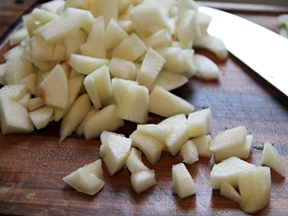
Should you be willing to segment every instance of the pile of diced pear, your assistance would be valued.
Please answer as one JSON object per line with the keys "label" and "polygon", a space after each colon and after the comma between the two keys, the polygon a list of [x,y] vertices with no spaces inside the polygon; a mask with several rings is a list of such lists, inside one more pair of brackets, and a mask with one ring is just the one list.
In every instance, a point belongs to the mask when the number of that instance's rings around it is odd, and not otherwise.
{"label": "pile of diced pear", "polygon": [[[228,53],[222,41],[207,34],[207,28],[212,18],[200,12],[196,2],[189,0],[169,0],[68,0],[48,2],[35,9],[29,14],[23,16],[23,26],[11,34],[9,38],[12,48],[4,54],[6,62],[0,65],[0,83],[5,86],[0,89],[0,109],[2,134],[27,133],[44,128],[52,121],[61,122],[59,143],[74,132],[79,135],[84,135],[86,139],[101,138],[100,154],[111,176],[126,166],[131,173],[131,184],[136,193],[141,193],[156,184],[155,171],[148,168],[141,160],[142,151],[149,162],[154,165],[160,160],[162,151],[166,151],[175,156],[180,152],[184,162],[172,166],[173,190],[181,199],[196,193],[196,186],[185,164],[191,164],[198,161],[200,157],[210,157],[213,153],[217,163],[211,171],[212,189],[221,189],[221,194],[239,203],[245,212],[254,212],[263,208],[269,203],[271,183],[270,167],[259,167],[241,160],[249,157],[253,143],[253,135],[247,135],[246,127],[242,126],[221,132],[212,141],[211,134],[211,112],[209,108],[196,111],[193,105],[170,91],[184,85],[193,76],[208,79],[218,79],[220,71],[216,64],[205,56],[194,53],[194,48],[201,48],[211,51],[220,59],[227,59]],[[93,195],[100,191],[104,185],[101,159],[79,169],[64,178],[67,183],[80,192]],[[271,144],[266,143],[263,152],[263,163],[271,167],[285,177],[285,173],[280,155]],[[125,125],[125,120],[138,124],[137,129],[127,138],[123,135],[112,132]],[[147,124],[149,112],[167,118],[158,124]]]}

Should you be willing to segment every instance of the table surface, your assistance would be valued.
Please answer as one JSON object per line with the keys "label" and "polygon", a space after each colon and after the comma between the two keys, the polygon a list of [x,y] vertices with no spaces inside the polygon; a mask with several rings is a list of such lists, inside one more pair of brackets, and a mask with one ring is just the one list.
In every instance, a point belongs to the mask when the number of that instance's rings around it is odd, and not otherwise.
{"label": "table surface", "polygon": [[[157,185],[138,195],[133,191],[130,181],[130,174],[126,167],[112,177],[108,173],[104,163],[103,167],[105,186],[95,197],[76,192],[61,179],[79,168],[100,158],[99,153],[100,139],[87,140],[74,134],[59,144],[59,123],[52,123],[47,127],[39,131],[35,131],[30,134],[8,135],[0,135],[0,214],[23,215],[105,215],[113,214],[122,215],[142,214],[147,215],[184,215],[188,214],[211,215],[244,215],[238,204],[221,196],[218,190],[212,190],[209,174],[215,162],[214,157],[208,158],[200,158],[198,162],[191,165],[186,166],[193,178],[198,189],[196,195],[181,200],[172,192],[172,165],[182,162],[182,158],[179,153],[174,157],[163,151],[160,161],[154,166],[149,163],[144,156],[142,157],[145,164],[151,169],[155,169]],[[250,157],[247,161],[260,166],[262,150],[258,148],[267,141],[271,142],[281,155],[287,174],[288,172],[288,98],[284,96],[241,62],[231,55],[224,61],[217,60],[212,54],[200,50],[196,51],[207,56],[217,63],[222,72],[219,81],[208,81],[192,78],[187,84],[172,92],[194,104],[197,111],[209,106],[212,111],[212,138],[225,129],[245,125],[249,134],[254,134],[254,143]],[[264,209],[258,212],[259,215],[286,215],[288,211],[288,181],[272,170],[271,172],[272,180],[271,200],[269,205]],[[12,1],[0,1],[0,35],[7,36],[7,32],[13,28],[13,24],[23,12],[30,8],[35,0],[26,0],[24,5],[14,5]],[[234,7],[233,13],[248,19],[272,30],[278,33],[279,27],[277,20],[278,13],[253,12],[237,11]],[[136,124],[126,122],[125,126],[116,131],[129,136],[136,128]],[[4,62],[3,53],[11,47],[4,41],[0,53],[0,63]],[[157,123],[164,119],[149,113],[149,123]]]}

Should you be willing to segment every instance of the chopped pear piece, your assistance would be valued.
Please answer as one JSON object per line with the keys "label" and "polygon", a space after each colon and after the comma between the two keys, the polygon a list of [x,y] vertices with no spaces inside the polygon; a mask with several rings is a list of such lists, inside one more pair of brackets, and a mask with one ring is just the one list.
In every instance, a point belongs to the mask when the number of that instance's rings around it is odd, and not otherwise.
{"label": "chopped pear piece", "polygon": [[141,123],[146,123],[148,118],[149,98],[149,91],[145,86],[135,85],[128,85],[123,94],[120,100],[118,101],[117,106],[117,115],[118,117],[132,122]]}
{"label": "chopped pear piece", "polygon": [[33,131],[34,129],[33,123],[29,117],[27,109],[25,108],[17,102],[11,99],[8,95],[1,93],[0,94],[0,114],[1,128],[2,134],[24,133],[29,133]]}
{"label": "chopped pear piece", "polygon": [[51,117],[53,114],[54,109],[50,107],[46,106],[41,108],[40,108],[29,113],[29,117],[30,117],[33,123],[37,130],[39,130],[47,126],[50,121]]}
{"label": "chopped pear piece", "polygon": [[186,197],[190,196],[196,193],[197,189],[195,184],[189,172],[183,163],[178,163],[180,164],[174,165],[172,167],[173,187],[173,192],[176,194],[182,199]]}
{"label": "chopped pear piece", "polygon": [[54,19],[50,22],[42,26],[38,29],[37,29],[35,33],[37,34],[41,34],[45,39],[47,43],[52,43],[65,37],[69,35],[84,25],[87,21],[93,17],[93,16],[89,11],[80,9],[72,8],[67,8],[64,13],[60,16]]}
{"label": "chopped pear piece", "polygon": [[149,97],[149,111],[155,114],[165,117],[169,117],[178,114],[183,113],[186,115],[194,111],[195,107],[190,103],[183,99],[171,93],[163,88],[159,86],[155,86]]}
{"label": "chopped pear piece", "polygon": [[104,181],[102,179],[103,172],[102,169],[101,165],[102,165],[101,159],[98,159],[98,160],[90,164],[84,166],[73,172],[69,175],[63,178],[64,181],[79,192],[81,192],[86,194],[93,195],[100,191],[104,185]]}
{"label": "chopped pear piece", "polygon": [[111,82],[112,90],[113,97],[117,105],[120,101],[121,103],[121,99],[126,90],[129,85],[138,85],[138,83],[134,81],[121,79],[117,78],[113,78]]}
{"label": "chopped pear piece", "polygon": [[152,85],[158,75],[158,74],[161,70],[163,66],[166,61],[166,59],[164,58],[154,50],[150,47],[149,47],[147,51],[141,66],[140,70],[137,74],[137,76],[136,81],[141,85],[145,85],[151,92],[152,88]]}
{"label": "chopped pear piece", "polygon": [[56,108],[65,109],[68,103],[68,82],[66,74],[62,67],[58,64],[54,68],[44,80],[37,87],[41,97],[47,106],[50,106]]}
{"label": "chopped pear piece", "polygon": [[143,41],[146,45],[148,47],[152,47],[150,48],[157,49],[166,47],[170,47],[172,44],[172,38],[171,34],[170,34],[168,29],[162,29],[157,32],[143,39]]}
{"label": "chopped pear piece", "polygon": [[0,64],[0,84],[3,85],[7,85],[7,83],[5,79],[6,73],[6,63],[2,63],[4,64]]}
{"label": "chopped pear piece", "polygon": [[6,61],[11,60],[20,60],[24,53],[25,49],[25,48],[19,45],[16,46],[9,50],[4,54],[4,58]]}
{"label": "chopped pear piece", "polygon": [[231,184],[226,181],[223,181],[221,185],[220,194],[221,195],[227,198],[240,204],[241,202],[241,197],[237,191],[231,186]]}
{"label": "chopped pear piece", "polygon": [[153,87],[157,85],[162,87],[168,91],[174,90],[175,89],[183,85],[188,82],[188,78],[184,75],[175,73],[162,70],[163,71],[160,71],[153,84]]}
{"label": "chopped pear piece", "polygon": [[8,96],[13,100],[17,101],[23,97],[27,92],[27,89],[25,85],[23,84],[15,84],[11,85],[7,85],[3,86],[0,90],[0,94],[4,94]]}
{"label": "chopped pear piece", "polygon": [[69,60],[71,54],[79,54],[81,53],[80,49],[82,44],[83,45],[86,42],[88,34],[83,30],[81,29],[77,29],[72,33],[64,38],[63,37],[63,42],[65,49],[65,54],[66,58],[64,58]]}
{"label": "chopped pear piece", "polygon": [[30,92],[31,95],[35,95],[36,91],[36,73],[33,73],[29,74],[25,77],[18,83],[23,84],[25,84],[28,92]]}
{"label": "chopped pear piece", "polygon": [[60,143],[68,136],[72,134],[72,133],[84,119],[91,106],[90,99],[88,95],[89,94],[83,94],[77,98],[67,113],[64,117],[61,123],[60,130],[60,138],[59,143]]}
{"label": "chopped pear piece", "polygon": [[115,48],[116,44],[117,45],[126,38],[128,37],[128,35],[124,29],[112,18],[109,23],[105,32],[105,42],[106,48],[107,50],[111,50]]}
{"label": "chopped pear piece", "polygon": [[116,112],[117,108],[116,105],[109,105],[93,115],[84,125],[84,134],[86,139],[90,139],[98,137],[103,131],[114,131],[119,128],[123,126],[124,126],[124,122],[122,119],[118,118]]}
{"label": "chopped pear piece", "polygon": [[18,29],[14,32],[9,35],[10,46],[13,46],[18,44],[22,41],[29,36],[26,28],[24,27],[22,27]]}
{"label": "chopped pear piece", "polygon": [[[100,136],[101,140],[100,153],[100,155],[103,159],[110,175],[112,176],[113,175],[117,172],[124,166],[125,162],[129,155],[131,146],[132,140],[123,136],[115,135],[115,133],[108,132],[104,130]],[[101,138],[103,133],[105,138]]]}
{"label": "chopped pear piece", "polygon": [[107,59],[103,59],[86,56],[84,56],[76,54],[71,54],[69,59],[68,61],[69,65],[79,73],[86,75],[91,73],[97,69],[109,63],[109,60]]}
{"label": "chopped pear piece", "polygon": [[36,8],[32,11],[31,16],[35,22],[36,21],[37,21],[41,23],[41,25],[43,25],[50,22],[51,21],[56,18],[58,18],[58,15],[54,13],[41,9],[37,8]]}
{"label": "chopped pear piece", "polygon": [[203,55],[198,54],[194,54],[193,59],[197,67],[196,76],[202,78],[209,80],[212,79],[218,79],[220,75],[220,71],[217,65],[211,60]]}
{"label": "chopped pear piece", "polygon": [[25,95],[18,100],[18,103],[24,107],[24,108],[28,109],[28,102],[31,98],[31,94],[30,93],[26,93]]}
{"label": "chopped pear piece", "polygon": [[173,127],[172,124],[170,127],[169,125],[166,127],[162,125],[162,126],[158,124],[159,125],[153,124],[138,124],[137,126],[137,130],[140,131],[141,131],[152,136],[156,138],[160,141],[164,143],[164,140],[168,135],[171,131]]}
{"label": "chopped pear piece", "polygon": [[178,153],[183,145],[188,141],[189,137],[188,125],[175,125],[169,135],[164,139],[167,147],[170,153],[174,156]]}
{"label": "chopped pear piece", "polygon": [[111,61],[109,63],[108,68],[109,66],[109,71],[112,77],[121,78],[121,79],[130,80],[135,80],[136,74],[136,70],[135,65],[133,62],[125,60],[120,58],[112,57]]}
{"label": "chopped pear piece", "polygon": [[[131,35],[126,38],[114,48],[112,53],[112,57],[116,57],[124,59],[130,61],[134,61],[140,57],[147,49],[146,45],[143,42],[139,37],[137,34],[133,33]],[[133,46],[130,45],[133,44]]]}
{"label": "chopped pear piece", "polygon": [[31,98],[28,102],[28,110],[31,111],[35,110],[45,105],[44,101],[40,98]]}
{"label": "chopped pear piece", "polygon": [[232,156],[237,156],[238,151],[245,151],[246,140],[247,132],[245,126],[240,126],[238,127],[223,131],[220,133],[211,141],[210,146],[210,151],[215,154],[215,160],[218,161],[228,158]]}
{"label": "chopped pear piece", "polygon": [[160,159],[163,147],[163,143],[161,143],[158,139],[143,132],[136,130],[128,137],[132,139],[132,146],[138,147],[145,155],[147,157],[148,161],[154,165]]}
{"label": "chopped pear piece", "polygon": [[185,124],[186,126],[187,122],[187,119],[185,114],[177,114],[175,115],[174,115],[165,119],[158,123],[158,125],[165,125],[170,124],[175,126],[176,125],[180,125]]}
{"label": "chopped pear piece", "polygon": [[15,84],[19,83],[22,79],[33,72],[33,66],[31,62],[27,60],[10,60],[6,62],[6,77],[5,77],[7,85],[8,84]]}
{"label": "chopped pear piece", "polygon": [[203,136],[210,133],[211,129],[211,110],[212,109],[208,108],[196,112],[190,113],[188,117],[187,123],[189,127],[189,138]]}
{"label": "chopped pear piece", "polygon": [[197,161],[199,160],[198,155],[197,147],[193,142],[192,140],[188,140],[181,148],[180,151],[183,158],[183,162],[185,162],[187,164],[192,164]]}
{"label": "chopped pear piece", "polygon": [[154,170],[151,170],[147,171],[142,171],[134,173],[132,173],[131,178],[131,183],[133,188],[135,192],[139,194],[148,189],[156,184],[155,173],[155,171]]}
{"label": "chopped pear piece", "polygon": [[193,44],[193,47],[197,48],[201,48],[206,49],[210,51],[216,55],[217,57],[218,58],[222,60],[226,59],[228,56],[228,52],[222,40],[219,39],[215,37],[211,36],[207,34],[205,34],[198,38],[196,39]]}
{"label": "chopped pear piece", "polygon": [[90,109],[81,123],[77,128],[75,132],[76,132],[76,134],[80,136],[83,135],[84,131],[84,126],[85,124],[90,118],[91,117],[97,112],[100,110],[98,109],[97,109],[93,106],[91,106]]}
{"label": "chopped pear piece", "polygon": [[94,22],[94,23],[86,41],[87,42],[80,46],[81,53],[82,55],[105,59],[106,57],[105,37],[105,33],[104,18],[103,16],[99,16]]}
{"label": "chopped pear piece", "polygon": [[141,157],[142,152],[133,147],[132,147],[130,151],[129,155],[125,162],[127,167],[132,174],[137,172],[144,171],[149,171],[149,168],[143,164]]}
{"label": "chopped pear piece", "polygon": [[211,155],[211,154],[210,150],[209,145],[212,140],[211,135],[207,135],[205,136],[197,137],[190,140],[197,146],[198,155],[199,157],[203,156],[201,157],[210,157]]}
{"label": "chopped pear piece", "polygon": [[262,164],[266,165],[270,167],[276,171],[278,173],[284,177],[285,177],[285,168],[284,168],[282,160],[280,155],[276,149],[268,142],[267,141],[264,145],[264,148],[262,154]]}
{"label": "chopped pear piece", "polygon": [[241,198],[241,209],[247,213],[254,213],[264,208],[268,205],[270,201],[271,187],[271,180],[270,167],[254,167],[239,173],[238,180],[238,185]]}
{"label": "chopped pear piece", "polygon": [[214,165],[211,172],[210,173],[211,182],[213,190],[214,189],[220,189],[223,181],[226,181],[231,184],[234,188],[238,187],[237,175],[247,169],[255,167],[255,165],[249,163],[236,157],[231,157],[219,163]]}

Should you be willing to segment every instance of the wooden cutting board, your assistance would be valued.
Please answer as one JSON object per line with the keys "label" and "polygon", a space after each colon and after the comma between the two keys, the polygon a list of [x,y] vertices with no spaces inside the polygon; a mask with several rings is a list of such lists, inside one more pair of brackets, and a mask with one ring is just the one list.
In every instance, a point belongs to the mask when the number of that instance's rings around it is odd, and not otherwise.
{"label": "wooden cutting board", "polygon": [[[193,178],[198,189],[196,195],[181,200],[172,193],[172,165],[182,162],[182,158],[179,153],[174,157],[163,151],[160,161],[154,166],[149,163],[143,155],[143,161],[151,169],[155,169],[157,185],[140,194],[136,194],[131,187],[130,174],[126,167],[113,176],[109,175],[103,163],[103,167],[105,186],[95,197],[79,193],[65,183],[62,178],[79,168],[100,158],[99,153],[100,139],[87,140],[74,134],[59,144],[59,123],[52,123],[46,128],[29,134],[5,135],[0,134],[0,214],[19,215],[160,215],[213,215],[244,215],[238,204],[221,196],[217,190],[212,190],[209,174],[215,162],[213,157],[209,158],[200,158],[198,162],[191,165],[186,166]],[[287,174],[288,171],[288,99],[242,63],[230,54],[226,61],[217,60],[212,54],[198,50],[197,52],[207,56],[217,63],[222,72],[219,81],[208,81],[192,78],[186,85],[172,92],[193,103],[198,111],[209,106],[212,111],[212,137],[216,136],[221,131],[241,125],[245,125],[249,134],[253,134],[254,142],[252,153],[248,161],[256,165],[261,166],[262,145],[269,140],[282,156]],[[260,215],[288,215],[288,181],[272,170],[272,187],[270,205],[256,214]],[[33,0],[27,0],[24,6],[15,6],[12,1],[6,1],[7,5],[1,1],[0,6],[0,26],[1,36],[22,13],[32,6]],[[264,26],[274,31],[279,31],[277,20],[278,13],[232,11],[234,13]],[[128,136],[136,129],[136,125],[126,121],[126,125],[117,131]],[[3,53],[10,48],[8,43],[3,40],[0,52],[0,63],[3,63]],[[150,114],[149,123],[159,123],[163,118]],[[3,10],[7,15],[7,19],[3,17]],[[18,8],[16,13],[14,8]]]}

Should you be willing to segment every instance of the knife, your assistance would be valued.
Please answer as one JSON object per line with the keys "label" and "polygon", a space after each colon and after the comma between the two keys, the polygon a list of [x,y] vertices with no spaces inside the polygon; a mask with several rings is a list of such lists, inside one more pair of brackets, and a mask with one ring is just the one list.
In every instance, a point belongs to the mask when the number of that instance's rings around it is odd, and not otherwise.
{"label": "knife", "polygon": [[288,40],[285,38],[263,27],[245,19],[229,13],[208,7],[201,6],[197,9],[201,12],[211,16],[212,18],[211,22],[207,30],[208,34],[222,39],[228,51],[261,76],[283,93],[288,97]]}

